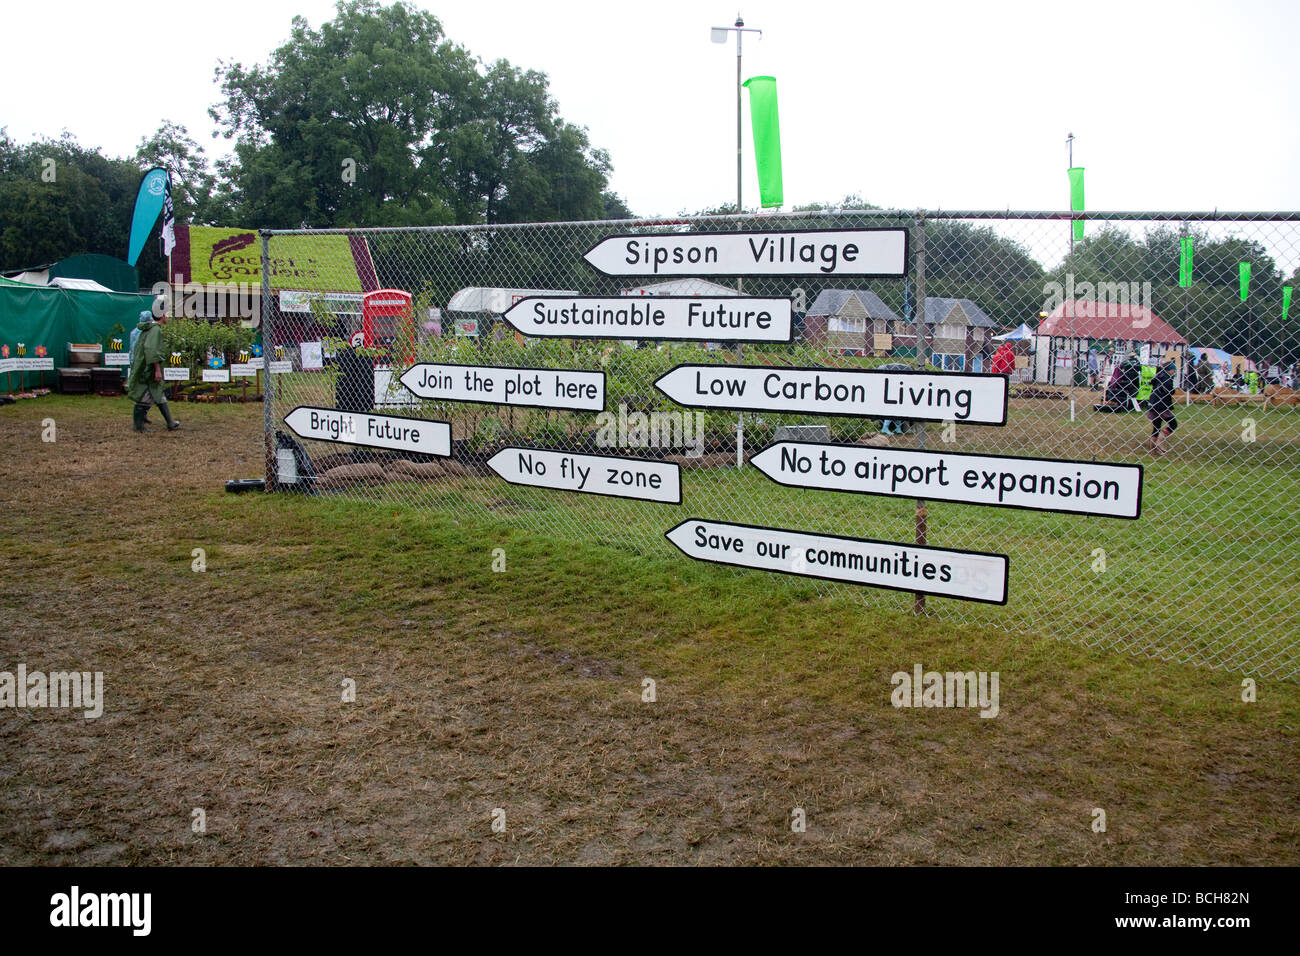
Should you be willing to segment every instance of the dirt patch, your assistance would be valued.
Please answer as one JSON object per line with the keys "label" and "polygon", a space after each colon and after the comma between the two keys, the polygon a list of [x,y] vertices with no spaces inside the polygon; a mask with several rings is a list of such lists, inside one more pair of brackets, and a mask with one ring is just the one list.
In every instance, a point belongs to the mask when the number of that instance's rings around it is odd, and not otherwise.
{"label": "dirt patch", "polygon": [[[905,711],[888,706],[892,662],[952,659],[972,635],[875,627],[866,608],[846,626],[815,601],[738,633],[694,611],[684,619],[670,612],[684,590],[602,596],[529,583],[531,553],[511,554],[513,578],[488,571],[489,553],[468,527],[427,552],[414,542],[421,518],[336,502],[221,494],[224,480],[261,474],[261,406],[181,405],[182,431],[132,435],[128,401],[89,398],[32,402],[0,410],[1,475],[11,533],[0,544],[1,668],[85,669],[105,673],[105,714],[95,721],[64,710],[0,710],[0,862],[77,864],[948,863],[1292,863],[1299,862],[1294,689],[1274,688],[1265,718],[1241,714],[1232,676],[1146,663],[1144,683],[1122,683],[1139,664],[1005,635],[980,637],[991,660],[1011,659],[1002,716],[982,721],[974,711]],[[764,644],[820,618],[844,636],[830,643]],[[40,420],[49,415],[60,423],[57,443],[40,442]],[[1093,807],[1109,809],[1109,833],[1091,831]],[[792,829],[795,811],[804,811],[806,832]],[[1196,697],[1180,710],[1177,692]],[[492,832],[498,809],[507,829]]]}

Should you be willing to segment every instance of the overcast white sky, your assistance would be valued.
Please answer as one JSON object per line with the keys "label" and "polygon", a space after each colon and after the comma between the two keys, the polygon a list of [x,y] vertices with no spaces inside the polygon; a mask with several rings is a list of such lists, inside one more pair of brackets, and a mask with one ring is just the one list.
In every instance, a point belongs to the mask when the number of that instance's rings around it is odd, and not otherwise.
{"label": "overcast white sky", "polygon": [[[1300,209],[1295,51],[1300,29],[1300,3],[1076,0],[1072,2],[853,2],[742,0],[740,12],[764,37],[745,36],[744,76],[770,74],[778,78],[787,206],[857,194],[880,206],[957,208],[1065,208],[1068,204],[1064,138],[1075,133],[1075,164],[1086,166],[1089,209]],[[736,3],[662,1],[652,3],[456,0],[428,4],[452,38],[486,61],[500,57],[548,73],[561,113],[612,155],[614,189],[641,215],[674,214],[732,201],[735,193],[735,50],[709,41],[709,27],[734,22]],[[261,63],[286,37],[295,12],[317,25],[334,13],[326,0],[227,0],[221,3],[74,2],[8,5],[2,17],[6,42],[0,61],[0,123],[19,141],[65,129],[110,154],[127,155],[166,118],[181,123],[214,154],[226,148],[211,139],[206,108],[218,99],[212,71],[219,58]],[[758,197],[745,115],[746,205]],[[145,26],[157,32],[155,45],[138,47]]]}

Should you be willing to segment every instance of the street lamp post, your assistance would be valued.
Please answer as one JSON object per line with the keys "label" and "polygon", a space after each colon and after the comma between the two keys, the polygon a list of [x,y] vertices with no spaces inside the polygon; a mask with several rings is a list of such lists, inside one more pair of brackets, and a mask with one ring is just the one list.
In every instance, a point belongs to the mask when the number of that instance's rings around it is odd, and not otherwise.
{"label": "street lamp post", "polygon": [[[725,43],[729,32],[734,32],[736,37],[737,70],[736,75],[736,138],[737,146],[736,211],[738,216],[743,212],[742,197],[743,168],[742,163],[742,69],[743,37],[744,32],[755,32],[761,36],[762,30],[746,27],[739,13],[732,27],[711,27],[711,41],[715,43]],[[736,430],[737,435],[736,462],[738,469],[743,467],[744,457],[744,440],[743,413],[738,412]],[[737,294],[743,294],[743,279],[737,278]],[[737,357],[741,355],[743,346],[737,345]]]}
{"label": "street lamp post", "polygon": [[760,29],[746,27],[739,13],[734,25],[730,27],[711,27],[711,41],[715,43],[725,43],[729,32],[734,32],[736,37],[736,50],[737,62],[736,85],[737,175],[737,215],[743,211],[742,202],[742,71],[743,33],[748,32],[763,33]]}

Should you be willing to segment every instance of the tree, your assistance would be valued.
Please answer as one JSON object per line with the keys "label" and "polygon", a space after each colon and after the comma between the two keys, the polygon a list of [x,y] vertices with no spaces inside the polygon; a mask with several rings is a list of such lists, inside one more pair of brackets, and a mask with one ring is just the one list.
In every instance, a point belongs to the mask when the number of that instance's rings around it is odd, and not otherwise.
{"label": "tree", "polygon": [[229,218],[229,190],[221,183],[209,163],[204,149],[190,137],[187,128],[165,120],[151,137],[141,139],[135,158],[140,168],[164,167],[172,173],[172,196],[176,221],[211,225]]}
{"label": "tree", "polygon": [[[127,234],[142,170],[133,161],[107,158],[97,149],[84,148],[66,131],[57,139],[43,139],[21,146],[0,131],[0,265],[11,269],[43,264],[85,252],[126,257]],[[161,274],[161,264],[155,252],[149,267]]]}
{"label": "tree", "polygon": [[385,7],[372,0],[347,0],[337,5],[335,17],[317,30],[295,17],[290,37],[263,67],[222,64],[218,70],[224,101],[210,112],[235,144],[232,199],[238,219],[276,227],[392,225],[497,222],[505,215],[535,220],[601,209],[609,158],[588,145],[585,133],[560,121],[543,73],[519,70],[502,59],[485,69],[464,49],[446,39],[438,18],[403,1]]}

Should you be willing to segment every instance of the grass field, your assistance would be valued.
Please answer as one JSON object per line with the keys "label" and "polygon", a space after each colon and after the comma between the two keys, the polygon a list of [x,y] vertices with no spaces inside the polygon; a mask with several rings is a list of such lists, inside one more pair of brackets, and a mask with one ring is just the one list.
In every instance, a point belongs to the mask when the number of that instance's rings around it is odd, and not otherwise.
{"label": "grass field", "polygon": [[[1145,471],[1142,516],[1136,521],[929,502],[929,543],[942,547],[1008,554],[1011,599],[1005,608],[948,600],[930,600],[930,613],[954,626],[999,628],[1064,637],[1090,646],[1110,647],[1178,662],[1204,663],[1259,677],[1300,680],[1300,587],[1296,587],[1292,547],[1300,536],[1300,408],[1178,406],[1179,425],[1166,456],[1154,461],[1144,450],[1149,424],[1143,415],[1096,414],[1091,407],[1096,394],[1077,390],[1078,421],[1069,422],[1066,402],[1013,398],[1006,427],[958,426],[950,443],[938,440],[942,426],[931,425],[930,446],[952,451],[1143,464]],[[663,532],[689,517],[903,542],[914,540],[914,500],[782,487],[756,470],[728,468],[683,471],[683,503],[680,507],[507,485],[493,476],[432,483],[400,482],[350,489],[349,497],[503,521],[560,539],[590,541],[631,553],[678,557]],[[332,405],[331,378],[309,373],[284,377],[279,413],[298,403]],[[912,595],[822,582],[817,593],[850,596],[876,609],[902,613],[912,607]],[[484,408],[462,406],[425,413],[432,418],[450,417],[456,437],[468,437]],[[748,574],[756,586],[806,594],[809,585],[758,572]],[[338,446],[307,442],[313,456],[338,451]],[[893,444],[910,448],[915,439],[905,435]],[[1105,551],[1105,570],[1098,570],[1098,551]]]}
{"label": "grass field", "polygon": [[[1034,615],[933,600],[934,617],[914,618],[907,596],[820,597],[813,582],[697,565],[671,552],[659,535],[691,511],[691,494],[780,515],[793,494],[756,474],[691,473],[683,511],[463,480],[454,489],[388,485],[363,504],[338,498],[223,494],[223,479],[262,474],[261,406],[178,406],[183,431],[133,436],[125,400],[50,397],[0,409],[7,533],[0,543],[0,668],[103,670],[106,704],[97,721],[57,710],[0,710],[0,861],[7,863],[658,863],[1297,864],[1300,853],[1300,684],[1261,676],[1257,703],[1242,702],[1242,672],[1188,666],[992,627],[984,614]],[[1295,572],[1267,563],[1296,529],[1287,502],[1260,493],[1295,475],[1229,460],[1226,409],[1194,409],[1184,417],[1184,452],[1151,466],[1144,517],[1136,523],[1001,511],[957,541],[947,505],[931,505],[931,535],[945,546],[1030,550],[1035,540],[1088,542],[1078,523],[1097,523],[1125,578],[1150,600],[1108,612],[1179,623],[1205,654],[1228,658],[1261,627],[1294,637]],[[969,709],[894,709],[890,674],[924,669],[998,671],[1002,698],[994,720]],[[1249,608],[1251,630],[1208,633],[1196,620],[1226,609],[1195,604],[1197,573],[1276,581],[1271,604]],[[1063,599],[1078,589],[1013,556],[1012,594],[1034,590],[1034,607],[1055,606],[1065,626],[1107,630],[1106,591],[1085,605]],[[910,526],[911,504],[828,493],[799,499],[842,534]],[[1213,494],[1222,524],[1175,554],[1146,555],[1152,532]],[[434,497],[464,496],[461,510],[409,507]],[[45,417],[57,422],[57,442],[40,441]],[[806,811],[807,832],[791,832],[793,809]],[[193,809],[206,811],[206,833],[191,832]],[[492,572],[493,549],[506,551],[506,573]],[[493,809],[505,810],[506,832],[491,831]],[[193,548],[205,549],[206,571],[192,571]],[[657,701],[643,702],[643,679],[655,680]],[[356,681],[356,702],[340,701],[346,679]],[[1106,811],[1106,831],[1092,829],[1097,808]]]}

